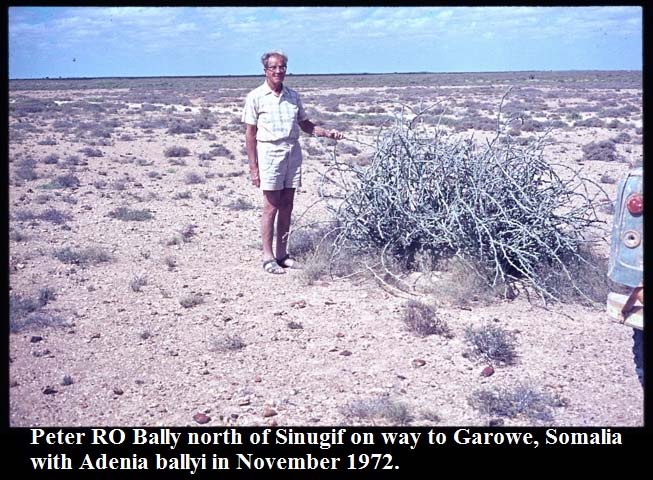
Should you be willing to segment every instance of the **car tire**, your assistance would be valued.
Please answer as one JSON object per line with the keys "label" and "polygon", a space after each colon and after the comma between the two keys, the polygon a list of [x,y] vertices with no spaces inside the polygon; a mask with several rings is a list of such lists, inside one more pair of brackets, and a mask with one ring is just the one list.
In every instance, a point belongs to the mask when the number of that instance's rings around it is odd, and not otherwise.
{"label": "car tire", "polygon": [[641,385],[643,386],[643,376],[644,372],[643,357],[644,339],[643,334],[643,330],[633,329],[633,351],[635,366],[637,374],[639,380]]}

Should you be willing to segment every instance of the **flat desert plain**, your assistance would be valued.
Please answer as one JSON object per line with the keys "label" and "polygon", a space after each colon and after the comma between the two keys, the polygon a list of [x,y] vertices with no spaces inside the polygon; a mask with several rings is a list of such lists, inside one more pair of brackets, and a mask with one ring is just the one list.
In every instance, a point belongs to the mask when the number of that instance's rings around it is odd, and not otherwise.
{"label": "flat desert plain", "polygon": [[[9,386],[10,425],[18,427],[122,425],[145,426],[369,425],[642,426],[644,394],[633,367],[631,330],[609,321],[602,304],[558,303],[544,305],[534,297],[482,299],[458,277],[424,287],[425,272],[401,272],[416,287],[405,295],[392,291],[367,272],[337,277],[311,263],[311,256],[294,246],[307,268],[273,276],[262,271],[259,231],[261,195],[249,182],[241,117],[246,93],[264,81],[262,77],[11,80],[9,84],[9,279],[10,283]],[[374,144],[385,124],[421,105],[442,104],[438,128],[479,141],[492,136],[503,95],[502,113],[520,115],[510,135],[524,144],[546,133],[545,159],[579,169],[609,195],[595,207],[605,224],[605,240],[595,250],[606,259],[616,183],[632,166],[642,165],[642,72],[515,72],[511,73],[288,76],[285,83],[300,92],[311,119],[324,126],[341,129],[347,137],[339,142],[302,135],[304,177],[296,198],[292,227],[306,229],[328,219],[327,200],[320,197],[321,176],[334,161],[366,167],[375,152]],[[470,354],[469,329],[490,328],[503,333],[512,350],[512,362],[504,363]],[[420,336],[404,321],[408,296],[431,306],[449,333]]]}

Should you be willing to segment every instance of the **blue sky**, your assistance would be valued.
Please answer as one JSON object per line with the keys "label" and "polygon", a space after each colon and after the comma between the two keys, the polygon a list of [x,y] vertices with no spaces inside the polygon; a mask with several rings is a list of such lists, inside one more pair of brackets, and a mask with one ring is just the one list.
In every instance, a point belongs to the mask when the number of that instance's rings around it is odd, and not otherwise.
{"label": "blue sky", "polygon": [[289,55],[289,73],[302,74],[312,73],[397,72],[423,71],[436,72],[462,72],[540,70],[640,70],[642,66],[642,8],[633,6],[593,7],[147,7],[9,7],[9,78],[145,76],[245,75],[262,74],[259,56],[267,50],[280,49]]}

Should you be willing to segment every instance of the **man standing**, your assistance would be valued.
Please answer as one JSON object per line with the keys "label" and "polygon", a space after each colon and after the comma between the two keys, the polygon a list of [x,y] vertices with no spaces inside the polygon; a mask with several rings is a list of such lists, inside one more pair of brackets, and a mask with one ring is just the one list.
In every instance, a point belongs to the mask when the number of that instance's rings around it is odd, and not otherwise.
{"label": "man standing", "polygon": [[[286,273],[284,268],[298,268],[298,262],[290,257],[287,251],[287,242],[295,191],[301,184],[301,172],[302,154],[298,140],[301,130],[312,135],[337,139],[343,138],[343,134],[335,130],[328,131],[312,123],[308,118],[297,92],[283,85],[287,68],[287,56],[279,51],[273,51],[264,54],[261,58],[266,79],[265,83],[247,94],[242,120],[246,125],[246,145],[252,184],[263,191],[263,210],[261,220],[261,229],[263,252],[263,267],[266,272],[276,274]],[[277,235],[276,250],[272,248],[274,232],[275,218]]]}

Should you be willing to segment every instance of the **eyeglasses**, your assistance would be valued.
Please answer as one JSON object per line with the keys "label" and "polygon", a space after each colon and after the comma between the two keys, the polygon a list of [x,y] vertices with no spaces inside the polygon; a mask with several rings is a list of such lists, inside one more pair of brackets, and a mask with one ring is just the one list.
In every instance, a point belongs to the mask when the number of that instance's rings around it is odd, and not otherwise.
{"label": "eyeglasses", "polygon": [[270,66],[265,68],[268,70],[273,70],[285,71],[287,70],[287,66],[285,65],[279,65],[277,66]]}

